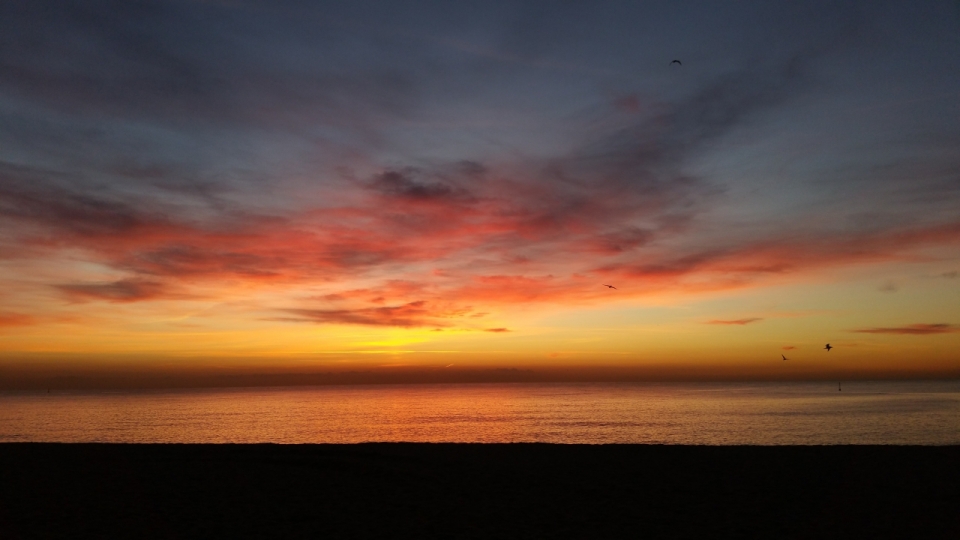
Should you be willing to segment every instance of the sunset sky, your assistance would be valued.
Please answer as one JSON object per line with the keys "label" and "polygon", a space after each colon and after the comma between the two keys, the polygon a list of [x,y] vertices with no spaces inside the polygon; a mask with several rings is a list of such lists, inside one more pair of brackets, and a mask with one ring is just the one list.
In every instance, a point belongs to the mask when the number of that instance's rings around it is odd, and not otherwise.
{"label": "sunset sky", "polygon": [[76,1],[11,0],[0,3],[0,377],[90,372],[302,373],[359,370],[555,370],[644,378],[960,377],[960,2],[298,2],[238,0]]}

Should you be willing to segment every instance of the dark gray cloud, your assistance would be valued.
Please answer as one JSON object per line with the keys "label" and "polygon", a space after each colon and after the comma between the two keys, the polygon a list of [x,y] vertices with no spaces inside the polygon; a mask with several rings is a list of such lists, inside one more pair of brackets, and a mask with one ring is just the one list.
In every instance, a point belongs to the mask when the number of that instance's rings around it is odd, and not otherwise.
{"label": "dark gray cloud", "polygon": [[83,191],[68,186],[77,183],[77,178],[58,172],[0,163],[0,217],[40,225],[63,235],[73,236],[90,236],[128,234],[152,225],[168,225],[163,216],[137,208],[125,201],[97,194],[91,187]]}
{"label": "dark gray cloud", "polygon": [[761,318],[754,317],[752,318],[747,318],[732,320],[712,320],[707,322],[706,324],[719,325],[737,325],[741,326],[764,320]]}
{"label": "dark gray cloud", "polygon": [[388,196],[417,201],[428,201],[437,200],[460,201],[467,200],[471,198],[467,190],[442,182],[416,179],[417,170],[409,169],[405,171],[386,171],[375,176],[370,184],[370,188]]}
{"label": "dark gray cloud", "polygon": [[881,327],[860,329],[852,331],[859,333],[882,334],[917,335],[931,335],[960,332],[960,325],[941,323],[930,324],[924,323],[919,323],[898,327]]}
{"label": "dark gray cloud", "polygon": [[[128,269],[143,274],[191,279],[200,276],[222,276],[227,275],[251,278],[267,278],[280,276],[284,270],[289,270],[289,263],[281,258],[273,258],[255,253],[232,251],[227,247],[218,249],[214,246],[181,244],[168,244],[157,249],[138,251],[113,263],[118,267]],[[175,241],[186,242],[188,238],[174,238]],[[209,243],[201,240],[197,243],[205,244]]]}
{"label": "dark gray cloud", "polygon": [[166,287],[163,283],[154,281],[126,280],[114,281],[116,282],[64,284],[55,286],[71,300],[77,301],[100,300],[119,303],[134,302],[146,300],[152,300],[170,296]]}
{"label": "dark gray cloud", "polygon": [[341,324],[375,326],[412,327],[437,326],[447,326],[443,324],[438,324],[435,318],[437,314],[427,307],[427,303],[423,301],[417,301],[397,306],[351,309],[288,309],[287,312],[295,316],[295,320],[327,324]]}
{"label": "dark gray cloud", "polygon": [[[274,10],[249,13],[193,2],[40,2],[8,2],[0,10],[0,92],[65,113],[104,117],[140,119],[181,126],[205,122],[214,125],[290,129],[322,124],[344,127],[368,125],[372,116],[399,113],[411,107],[413,82],[408,74],[370,56],[364,64],[345,70],[330,53],[350,40],[343,30],[324,25],[321,31]],[[291,41],[288,36],[297,36],[303,41]],[[285,40],[288,47],[276,47]]]}
{"label": "dark gray cloud", "polygon": [[596,240],[598,251],[606,253],[619,253],[631,250],[644,245],[651,241],[654,237],[654,232],[650,230],[636,227],[626,227],[616,231],[599,235]]}
{"label": "dark gray cloud", "polygon": [[894,293],[900,290],[900,286],[896,282],[888,281],[878,286],[877,290],[882,292],[889,293]]}

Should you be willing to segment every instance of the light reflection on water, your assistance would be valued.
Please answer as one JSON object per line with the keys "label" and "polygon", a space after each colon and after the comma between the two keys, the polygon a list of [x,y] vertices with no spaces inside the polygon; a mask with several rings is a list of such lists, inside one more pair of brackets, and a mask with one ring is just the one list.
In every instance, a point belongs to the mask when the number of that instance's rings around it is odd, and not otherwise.
{"label": "light reflection on water", "polygon": [[236,443],[348,443],[372,441],[725,444],[960,444],[960,381],[939,382],[851,382],[840,393],[832,383],[655,384],[489,384],[216,389],[109,393],[0,393],[0,441]]}

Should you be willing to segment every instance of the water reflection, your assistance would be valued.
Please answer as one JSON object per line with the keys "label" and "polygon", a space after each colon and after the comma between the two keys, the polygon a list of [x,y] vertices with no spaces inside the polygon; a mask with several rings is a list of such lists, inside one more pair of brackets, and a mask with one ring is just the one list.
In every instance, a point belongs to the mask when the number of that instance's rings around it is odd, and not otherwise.
{"label": "water reflection", "polygon": [[425,385],[193,390],[136,393],[0,394],[0,441],[123,442],[204,442],[347,443],[373,441],[718,444],[960,444],[960,382],[878,383],[852,383],[840,394],[829,383],[760,384],[554,384]]}

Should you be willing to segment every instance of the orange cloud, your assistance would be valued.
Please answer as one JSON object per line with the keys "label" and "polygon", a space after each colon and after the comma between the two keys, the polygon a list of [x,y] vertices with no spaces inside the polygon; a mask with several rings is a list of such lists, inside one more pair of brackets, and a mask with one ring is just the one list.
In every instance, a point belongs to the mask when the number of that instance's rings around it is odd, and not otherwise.
{"label": "orange cloud", "polygon": [[36,319],[28,315],[16,313],[0,313],[0,327],[27,326],[37,324]]}

